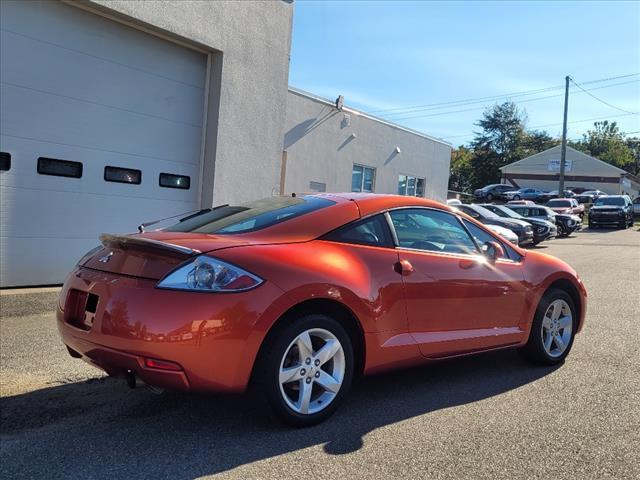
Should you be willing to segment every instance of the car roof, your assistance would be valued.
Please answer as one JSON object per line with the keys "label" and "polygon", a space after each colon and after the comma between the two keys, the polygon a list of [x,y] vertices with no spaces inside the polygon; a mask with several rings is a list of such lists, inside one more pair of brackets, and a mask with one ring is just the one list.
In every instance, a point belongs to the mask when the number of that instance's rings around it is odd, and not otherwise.
{"label": "car roof", "polygon": [[453,211],[449,206],[433,200],[417,197],[388,194],[360,193],[333,193],[329,194],[318,194],[317,196],[333,199],[339,199],[342,201],[354,201],[358,206],[362,217],[378,212],[395,208],[409,207],[413,206],[418,207],[427,207],[441,209],[449,212]]}

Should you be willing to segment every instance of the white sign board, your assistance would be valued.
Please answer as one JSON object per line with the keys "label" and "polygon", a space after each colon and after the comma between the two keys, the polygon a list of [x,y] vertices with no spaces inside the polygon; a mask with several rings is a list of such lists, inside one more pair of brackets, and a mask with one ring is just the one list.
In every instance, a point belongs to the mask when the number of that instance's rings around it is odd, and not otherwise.
{"label": "white sign board", "polygon": [[[561,171],[560,170],[560,159],[549,159],[548,162],[548,171],[557,172]],[[565,162],[565,172],[570,172],[572,168],[572,160],[566,159]]]}
{"label": "white sign board", "polygon": [[630,180],[626,178],[622,178],[622,183],[623,187],[627,188],[631,188],[631,184]]}

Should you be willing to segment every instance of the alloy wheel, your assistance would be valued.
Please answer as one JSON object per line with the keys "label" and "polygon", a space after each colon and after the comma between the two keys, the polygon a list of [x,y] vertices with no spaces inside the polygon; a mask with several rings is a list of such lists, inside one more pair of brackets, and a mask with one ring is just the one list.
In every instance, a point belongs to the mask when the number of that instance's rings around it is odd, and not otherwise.
{"label": "alloy wheel", "polygon": [[281,395],[288,407],[300,414],[304,415],[317,413],[325,409],[336,397],[343,383],[345,376],[345,353],[342,345],[336,336],[328,330],[317,328],[313,328],[300,333],[288,346],[280,363],[279,374],[279,383]]}
{"label": "alloy wheel", "polygon": [[562,299],[556,299],[550,304],[545,313],[542,322],[542,329],[541,331],[543,346],[546,352],[550,357],[555,358],[560,357],[565,351],[570,343],[573,332],[573,322],[571,309],[566,301]]}

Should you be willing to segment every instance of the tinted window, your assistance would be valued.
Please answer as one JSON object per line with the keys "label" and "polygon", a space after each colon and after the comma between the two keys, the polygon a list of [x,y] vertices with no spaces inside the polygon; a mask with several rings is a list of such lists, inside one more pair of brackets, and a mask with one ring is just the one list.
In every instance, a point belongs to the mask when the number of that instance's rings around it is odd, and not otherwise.
{"label": "tinted window", "polygon": [[10,170],[11,166],[11,154],[7,152],[0,152],[0,171],[6,171]]}
{"label": "tinted window", "polygon": [[480,247],[487,242],[491,241],[499,243],[502,247],[505,253],[506,258],[518,260],[522,257],[512,248],[505,242],[500,241],[474,224],[468,221],[463,219],[465,225]]}
{"label": "tinted window", "polygon": [[626,203],[623,197],[601,197],[596,200],[596,201],[594,205],[597,206],[607,205],[618,206],[624,206]]}
{"label": "tinted window", "polygon": [[160,173],[159,180],[159,185],[162,187],[182,189],[190,189],[190,177],[188,176],[166,173]]}
{"label": "tinted window", "polygon": [[142,174],[141,170],[118,167],[106,166],[104,172],[104,180],[106,181],[119,183],[136,184],[136,185],[141,184],[141,178]]}
{"label": "tinted window", "polygon": [[376,216],[359,221],[345,226],[325,236],[324,239],[339,242],[377,246],[388,247],[393,247],[393,243],[389,229],[388,223],[383,215],[376,215]]}
{"label": "tinted window", "polygon": [[227,205],[210,210],[206,210],[201,214],[193,216],[165,229],[164,231],[227,234],[234,234],[245,233],[262,229],[335,204],[335,202],[327,199],[311,196],[301,196],[299,197],[273,197],[237,206],[231,206]]}
{"label": "tinted window", "polygon": [[422,209],[402,209],[390,212],[400,247],[439,252],[471,254],[469,253],[478,253],[475,244],[456,217],[448,213],[436,210]]}
{"label": "tinted window", "polygon": [[83,167],[82,163],[73,161],[56,159],[44,157],[39,157],[37,163],[37,171],[39,174],[75,178],[81,178],[82,176]]}

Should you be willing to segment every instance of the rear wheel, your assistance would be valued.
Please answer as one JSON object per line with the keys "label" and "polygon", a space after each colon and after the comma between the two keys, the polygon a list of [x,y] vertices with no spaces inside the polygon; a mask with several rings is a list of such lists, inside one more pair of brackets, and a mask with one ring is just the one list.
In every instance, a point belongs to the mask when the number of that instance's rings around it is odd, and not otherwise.
{"label": "rear wheel", "polygon": [[486,196],[486,200],[490,202],[493,200],[493,195],[492,193],[488,193]]}
{"label": "rear wheel", "polygon": [[520,195],[514,195],[513,199],[515,200],[519,200],[521,199]]}
{"label": "rear wheel", "polygon": [[258,381],[276,415],[285,422],[292,425],[302,427],[316,424],[326,419],[337,409],[347,393],[352,382],[354,366],[353,348],[349,336],[341,325],[332,318],[319,314],[310,314],[299,318],[280,332],[265,347],[257,366],[260,370]]}
{"label": "rear wheel", "polygon": [[546,365],[554,365],[563,361],[570,352],[574,338],[577,318],[575,306],[572,299],[564,290],[552,289],[543,296],[536,311],[527,344],[521,349],[521,353],[529,360],[535,363]]}

